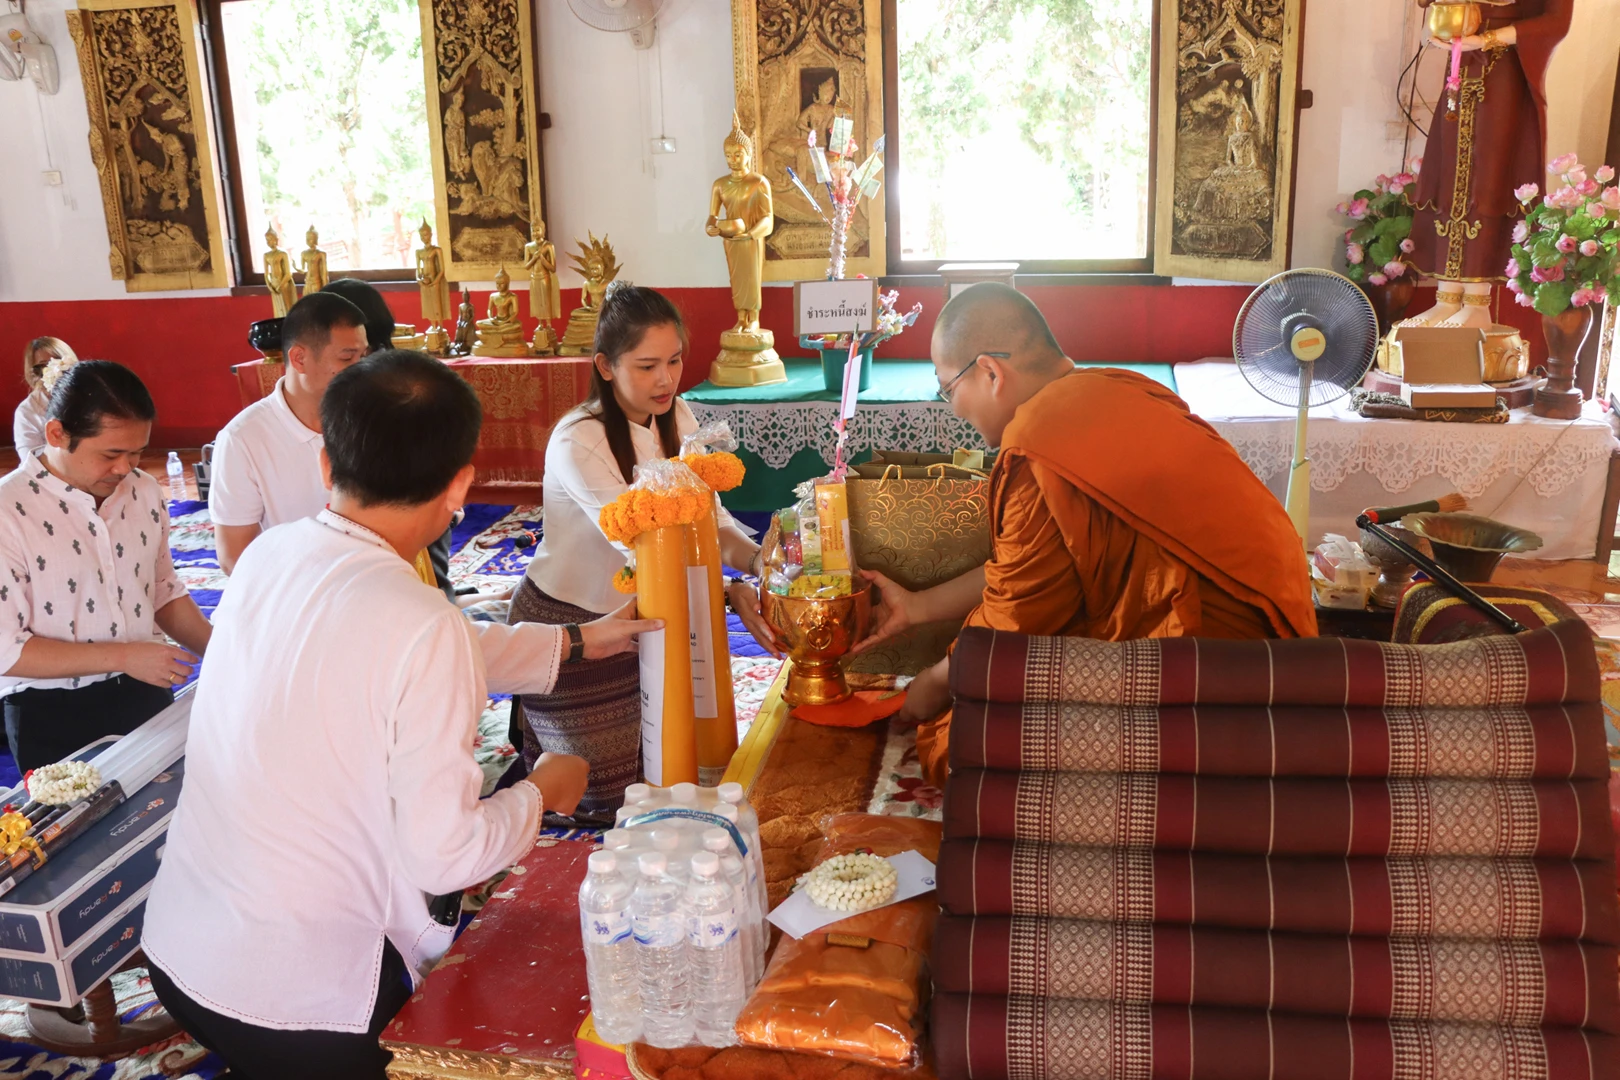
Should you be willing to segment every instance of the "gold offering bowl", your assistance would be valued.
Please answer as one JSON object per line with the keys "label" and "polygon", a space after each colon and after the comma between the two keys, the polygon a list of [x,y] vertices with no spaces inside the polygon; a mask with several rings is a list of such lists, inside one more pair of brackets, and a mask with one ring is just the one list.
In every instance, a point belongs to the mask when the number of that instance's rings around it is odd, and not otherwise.
{"label": "gold offering bowl", "polygon": [[763,617],[788,651],[791,666],[783,697],[791,705],[820,705],[841,702],[851,695],[840,661],[869,631],[872,604],[871,585],[856,577],[852,595],[831,598],[785,597],[764,590],[761,597]]}
{"label": "gold offering bowl", "polygon": [[1483,22],[1483,15],[1478,2],[1457,2],[1453,0],[1437,0],[1429,8],[1427,21],[1430,34],[1437,39],[1448,43],[1458,38],[1477,34]]}
{"label": "gold offering bowl", "polygon": [[1460,581],[1478,583],[1488,582],[1501,558],[1508,553],[1522,553],[1540,549],[1544,541],[1539,535],[1491,519],[1463,513],[1419,513],[1402,518],[1401,525],[1429,541],[1435,561]]}

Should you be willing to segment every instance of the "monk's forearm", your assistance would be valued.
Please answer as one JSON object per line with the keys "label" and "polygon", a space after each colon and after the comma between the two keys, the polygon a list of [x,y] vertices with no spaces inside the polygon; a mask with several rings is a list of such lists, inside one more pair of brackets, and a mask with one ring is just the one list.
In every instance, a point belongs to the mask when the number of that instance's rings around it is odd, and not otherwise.
{"label": "monk's forearm", "polygon": [[926,622],[964,619],[982,600],[986,582],[985,566],[981,565],[953,579],[919,593],[920,615],[916,622]]}

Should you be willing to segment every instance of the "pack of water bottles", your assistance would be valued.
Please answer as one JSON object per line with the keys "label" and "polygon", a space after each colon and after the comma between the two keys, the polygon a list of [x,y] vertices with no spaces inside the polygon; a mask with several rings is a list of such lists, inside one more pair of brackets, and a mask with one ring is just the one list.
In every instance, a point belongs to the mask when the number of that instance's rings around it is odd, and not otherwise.
{"label": "pack of water bottles", "polygon": [[736,782],[709,789],[685,782],[666,789],[632,784],[614,827],[603,835],[603,849],[591,854],[579,897],[590,996],[597,1033],[615,1045],[638,1041],[660,1047],[699,1045],[721,1047],[733,1044],[735,1019],[762,974],[769,935],[765,917],[768,909],[757,817]]}

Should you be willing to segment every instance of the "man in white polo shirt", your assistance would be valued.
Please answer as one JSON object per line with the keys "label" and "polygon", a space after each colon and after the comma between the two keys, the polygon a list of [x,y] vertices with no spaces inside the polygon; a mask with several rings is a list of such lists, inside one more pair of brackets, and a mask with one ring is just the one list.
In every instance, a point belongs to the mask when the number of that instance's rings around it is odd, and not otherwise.
{"label": "man in white polo shirt", "polygon": [[246,547],[265,529],[316,514],[328,500],[318,461],[322,444],[320,401],[333,376],[368,353],[365,316],[353,303],[333,293],[317,292],[298,300],[285,317],[281,334],[287,369],[270,394],[240,412],[216,437],[209,507],[221,569],[230,575]]}

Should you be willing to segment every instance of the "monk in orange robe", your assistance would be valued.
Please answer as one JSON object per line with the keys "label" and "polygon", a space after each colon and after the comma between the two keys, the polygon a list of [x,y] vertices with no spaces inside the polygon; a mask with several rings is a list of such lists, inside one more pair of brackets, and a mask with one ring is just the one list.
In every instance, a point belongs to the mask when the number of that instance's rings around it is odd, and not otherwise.
{"label": "monk in orange robe", "polygon": [[[917,623],[966,617],[967,624],[1037,635],[1085,636],[1106,640],[1178,636],[1245,638],[1315,636],[1316,623],[1303,544],[1281,504],[1219,435],[1171,391],[1140,375],[1119,369],[1079,369],[1064,355],[1035,304],[1009,286],[981,282],[962,292],[944,307],[930,345],[941,395],[999,451],[990,483],[992,556],[984,566],[926,591],[911,593],[880,574],[865,572],[880,592],[876,629],[862,649]],[[922,723],[917,743],[926,777],[938,787],[945,783],[950,718],[946,660],[916,677],[901,716]]]}

